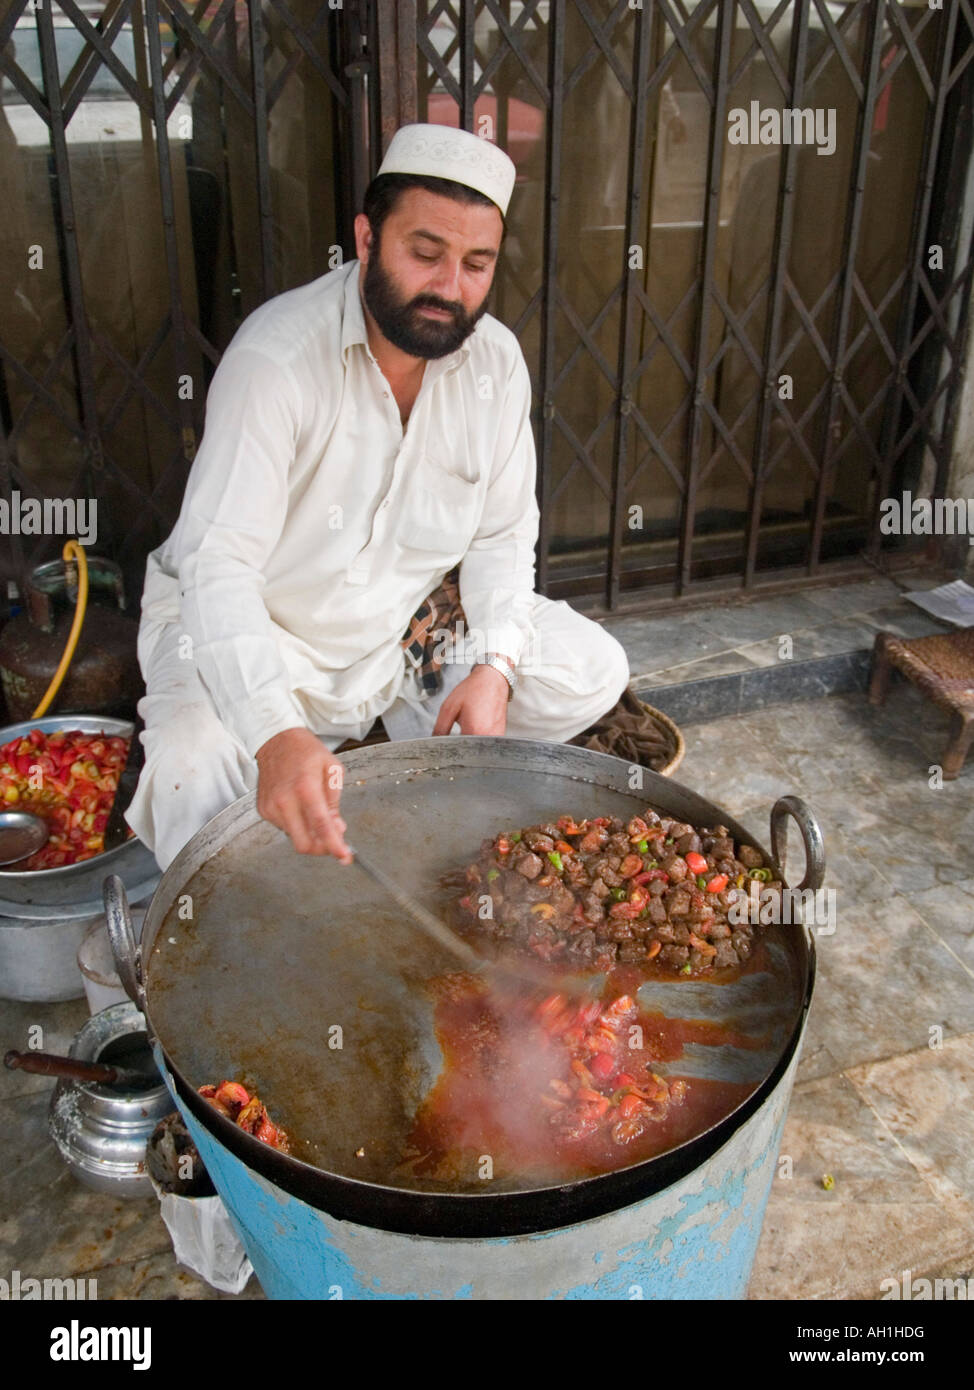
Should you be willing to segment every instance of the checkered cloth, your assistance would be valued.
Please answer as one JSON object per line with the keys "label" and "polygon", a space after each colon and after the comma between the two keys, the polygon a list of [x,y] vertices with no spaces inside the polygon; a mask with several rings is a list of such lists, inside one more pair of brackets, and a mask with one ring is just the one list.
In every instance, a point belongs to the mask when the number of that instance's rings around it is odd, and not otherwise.
{"label": "checkered cloth", "polygon": [[445,633],[454,634],[458,623],[466,621],[459,594],[459,567],[445,575],[439,586],[430,593],[413,615],[401,642],[408,658],[418,670],[424,690],[434,696],[443,688],[443,678],[441,668]]}

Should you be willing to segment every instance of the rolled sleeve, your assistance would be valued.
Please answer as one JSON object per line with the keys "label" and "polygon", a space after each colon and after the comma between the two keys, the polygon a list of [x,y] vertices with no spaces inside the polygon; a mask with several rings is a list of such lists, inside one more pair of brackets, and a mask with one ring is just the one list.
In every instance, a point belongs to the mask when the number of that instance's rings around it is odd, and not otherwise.
{"label": "rolled sleeve", "polygon": [[460,593],[468,628],[481,648],[506,655],[517,665],[530,647],[533,629],[530,615],[534,598],[535,574],[535,551],[540,517],[535,496],[536,454],[530,419],[531,403],[530,379],[522,354],[518,351],[499,406],[501,423],[494,452],[494,462],[479,526],[460,565]]}

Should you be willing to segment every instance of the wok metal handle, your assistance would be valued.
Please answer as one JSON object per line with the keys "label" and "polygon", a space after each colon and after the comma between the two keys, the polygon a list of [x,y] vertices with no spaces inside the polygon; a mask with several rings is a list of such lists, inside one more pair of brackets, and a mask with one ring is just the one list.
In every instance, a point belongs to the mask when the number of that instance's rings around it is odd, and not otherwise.
{"label": "wok metal handle", "polygon": [[103,893],[108,933],[119,978],[129,997],[141,1012],[146,1013],[146,996],[143,983],[141,957],[141,946],[136,943],[132,926],[130,911],[124,883],[119,876],[114,874],[106,877],[103,886]]}
{"label": "wok metal handle", "polygon": [[778,799],[772,808],[770,822],[772,855],[780,868],[784,879],[787,842],[788,816],[792,817],[798,825],[802,838],[806,857],[805,876],[799,887],[799,891],[820,889],[824,881],[826,867],[824,841],[821,829],[809,806],[800,797],[786,796]]}

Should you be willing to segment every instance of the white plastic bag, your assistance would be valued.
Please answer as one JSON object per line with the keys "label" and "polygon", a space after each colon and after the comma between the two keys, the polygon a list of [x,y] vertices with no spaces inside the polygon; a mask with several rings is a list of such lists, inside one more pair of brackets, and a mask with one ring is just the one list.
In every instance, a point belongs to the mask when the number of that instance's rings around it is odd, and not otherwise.
{"label": "white plastic bag", "polygon": [[159,1197],[162,1218],[169,1231],[176,1259],[213,1287],[223,1292],[240,1293],[253,1273],[253,1268],[220,1197],[185,1197],[165,1192],[153,1182]]}

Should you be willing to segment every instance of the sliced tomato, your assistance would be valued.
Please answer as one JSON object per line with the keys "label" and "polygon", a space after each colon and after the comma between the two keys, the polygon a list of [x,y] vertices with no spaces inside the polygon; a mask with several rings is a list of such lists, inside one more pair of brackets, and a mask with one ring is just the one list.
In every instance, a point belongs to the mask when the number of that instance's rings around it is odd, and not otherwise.
{"label": "sliced tomato", "polygon": [[607,1080],[614,1074],[616,1066],[614,1058],[606,1053],[599,1053],[588,1062],[590,1071],[600,1080]]}

